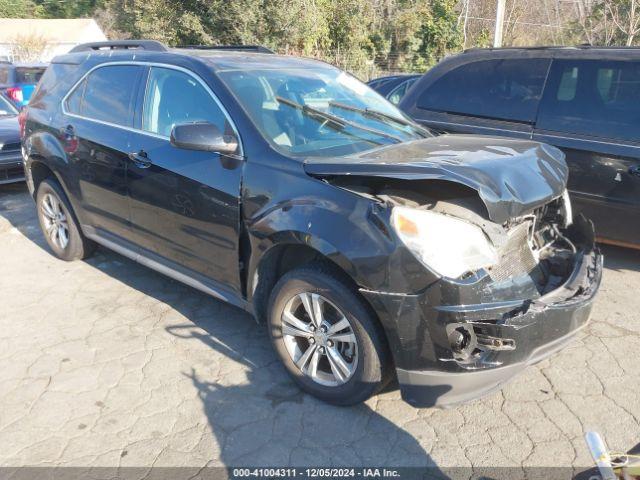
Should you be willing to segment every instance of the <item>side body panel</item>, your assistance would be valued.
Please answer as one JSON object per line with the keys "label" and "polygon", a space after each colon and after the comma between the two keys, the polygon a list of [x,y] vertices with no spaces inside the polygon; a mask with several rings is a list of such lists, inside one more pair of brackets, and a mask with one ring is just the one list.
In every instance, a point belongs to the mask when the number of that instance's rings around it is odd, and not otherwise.
{"label": "side body panel", "polygon": [[142,167],[129,159],[128,178],[128,187],[130,194],[132,226],[134,242],[159,255],[237,290],[240,286],[238,260],[239,214],[239,195],[243,161],[225,158],[215,153],[183,150],[170,145],[168,139],[156,137],[142,133],[132,133],[132,152],[145,151],[150,164]]}
{"label": "side body panel", "polygon": [[130,149],[130,132],[125,130],[83,119],[70,117],[63,114],[60,118],[62,125],[61,130],[62,144],[68,156],[70,176],[78,187],[80,206],[85,214],[84,222],[97,228],[108,231],[127,239],[130,231],[129,223],[130,219],[126,180],[127,158],[126,154]]}
{"label": "side body panel", "polygon": [[640,81],[640,61],[625,59],[603,58],[561,58],[554,60],[538,115],[534,138],[561,148],[565,152],[571,173],[568,186],[577,211],[583,213],[594,221],[597,236],[618,243],[640,245],[640,141],[637,121],[640,110],[638,103],[640,95],[636,86]]}

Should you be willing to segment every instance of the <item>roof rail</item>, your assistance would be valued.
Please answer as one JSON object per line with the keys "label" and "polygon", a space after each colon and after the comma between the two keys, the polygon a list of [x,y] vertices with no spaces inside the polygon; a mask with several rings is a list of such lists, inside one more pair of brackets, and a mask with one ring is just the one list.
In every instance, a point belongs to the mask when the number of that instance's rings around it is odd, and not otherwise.
{"label": "roof rail", "polygon": [[510,50],[552,50],[593,49],[622,50],[627,50],[640,49],[640,46],[606,46],[594,45],[583,43],[575,46],[571,45],[561,46],[563,45],[533,46],[518,46],[496,47],[476,47],[465,49],[462,53],[472,52],[501,50],[499,51]]}
{"label": "roof rail", "polygon": [[131,49],[141,49],[149,51],[161,51],[165,52],[169,50],[165,45],[160,42],[153,40],[117,40],[113,41],[92,42],[80,44],[71,49],[69,53],[86,52],[102,50],[117,50],[122,49],[126,50]]}
{"label": "roof rail", "polygon": [[569,49],[578,48],[580,47],[568,46],[564,46],[544,45],[542,46],[518,46],[496,47],[475,47],[469,48],[464,50],[463,53],[481,51],[492,51],[497,50],[501,51],[508,50],[542,50],[565,49]]}
{"label": "roof rail", "polygon": [[216,50],[239,51],[245,51],[249,52],[271,54],[275,54],[274,51],[266,47],[259,45],[184,45],[176,48],[190,49],[205,50]]}
{"label": "roof rail", "polygon": [[635,50],[640,49],[640,46],[634,45],[630,46],[622,45],[610,45],[606,46],[598,45],[585,44],[581,44],[576,46],[576,48],[581,49],[595,49],[618,50]]}

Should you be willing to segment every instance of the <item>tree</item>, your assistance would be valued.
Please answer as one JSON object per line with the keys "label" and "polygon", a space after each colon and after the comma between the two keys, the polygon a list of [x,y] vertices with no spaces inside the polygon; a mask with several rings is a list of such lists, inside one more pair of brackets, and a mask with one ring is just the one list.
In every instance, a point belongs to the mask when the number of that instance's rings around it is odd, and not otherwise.
{"label": "tree", "polygon": [[24,18],[32,15],[35,7],[34,3],[28,0],[0,0],[0,18]]}
{"label": "tree", "polygon": [[42,36],[34,34],[29,34],[25,35],[17,35],[13,41],[13,50],[12,55],[15,60],[26,62],[31,62],[40,60],[41,57],[47,46],[47,41]]}

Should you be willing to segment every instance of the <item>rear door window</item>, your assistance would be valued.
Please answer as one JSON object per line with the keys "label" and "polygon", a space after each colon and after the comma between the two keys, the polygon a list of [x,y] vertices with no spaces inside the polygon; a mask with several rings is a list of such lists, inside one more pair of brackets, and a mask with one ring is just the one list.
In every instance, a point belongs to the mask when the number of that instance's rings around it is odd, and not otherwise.
{"label": "rear door window", "polygon": [[87,81],[86,79],[81,82],[67,98],[65,105],[66,109],[70,113],[80,115],[81,113],[81,104],[84,93]]}
{"label": "rear door window", "polygon": [[537,129],[633,141],[640,142],[640,62],[585,60],[556,60],[553,64],[548,82],[540,108],[537,124]]}
{"label": "rear door window", "polygon": [[531,123],[535,120],[536,113],[549,66],[550,59],[497,59],[477,61],[462,65],[443,75],[422,93],[417,102],[418,108],[437,111],[493,119]]}
{"label": "rear door window", "polygon": [[89,74],[87,78],[76,87],[67,99],[66,106],[68,112],[75,113],[87,118],[123,126],[132,126],[133,106],[137,81],[142,67],[135,65],[113,65],[98,68]]}

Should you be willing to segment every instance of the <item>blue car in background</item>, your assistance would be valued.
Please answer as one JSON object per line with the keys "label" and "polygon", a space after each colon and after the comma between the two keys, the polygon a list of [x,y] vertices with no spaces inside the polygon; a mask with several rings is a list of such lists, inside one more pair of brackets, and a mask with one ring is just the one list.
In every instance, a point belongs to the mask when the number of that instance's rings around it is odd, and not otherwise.
{"label": "blue car in background", "polygon": [[36,86],[42,75],[46,69],[47,65],[40,63],[14,63],[7,61],[0,61],[0,93],[4,94],[17,108],[21,108],[27,105]]}

